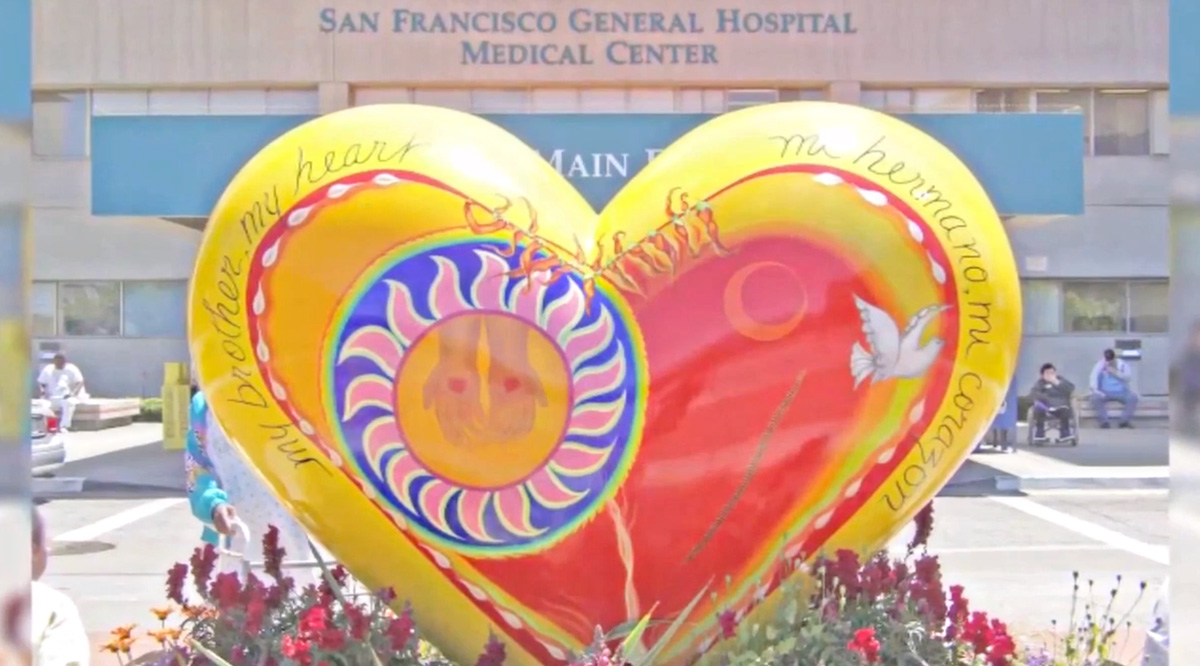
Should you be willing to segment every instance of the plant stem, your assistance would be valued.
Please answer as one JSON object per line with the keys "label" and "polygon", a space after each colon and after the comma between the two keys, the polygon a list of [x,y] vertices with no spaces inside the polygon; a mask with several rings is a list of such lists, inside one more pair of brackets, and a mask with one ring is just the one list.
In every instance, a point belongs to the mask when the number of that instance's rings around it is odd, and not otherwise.
{"label": "plant stem", "polygon": [[188,636],[187,641],[191,647],[201,653],[206,658],[213,662],[218,666],[233,666],[230,663],[192,638]]}

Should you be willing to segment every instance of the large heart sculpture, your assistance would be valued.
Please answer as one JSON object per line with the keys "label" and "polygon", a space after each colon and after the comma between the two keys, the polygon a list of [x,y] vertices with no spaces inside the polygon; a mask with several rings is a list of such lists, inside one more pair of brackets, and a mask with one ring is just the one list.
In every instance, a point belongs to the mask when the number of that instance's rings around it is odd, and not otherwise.
{"label": "large heart sculpture", "polygon": [[788,561],[839,546],[866,550],[883,544],[949,479],[1000,409],[1015,363],[1021,323],[1017,275],[1001,223],[977,180],[944,146],[895,118],[860,108],[822,102],[763,106],[722,116],[689,133],[651,162],[599,215],[536,152],[486,120],[450,110],[417,106],[371,106],[326,115],[283,135],[247,163],[220,200],[208,224],[192,286],[190,336],[202,384],[218,419],[259,473],[319,540],[369,586],[393,586],[413,604],[420,626],[450,655],[467,663],[492,631],[505,638],[515,664],[556,664],[591,641],[596,626],[610,628],[647,614],[671,619],[708,590],[664,655],[668,661],[688,661],[714,644],[723,613],[740,617],[771,596]]}

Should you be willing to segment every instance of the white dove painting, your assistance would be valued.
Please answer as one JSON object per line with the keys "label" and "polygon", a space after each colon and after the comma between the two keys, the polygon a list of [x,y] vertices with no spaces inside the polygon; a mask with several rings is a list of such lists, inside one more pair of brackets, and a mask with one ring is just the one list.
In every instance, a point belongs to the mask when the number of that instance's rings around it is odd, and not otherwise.
{"label": "white dove painting", "polygon": [[867,347],[856,342],[851,350],[850,367],[857,388],[870,377],[873,383],[889,379],[903,379],[920,377],[928,371],[945,345],[945,341],[935,337],[922,345],[924,333],[929,324],[942,312],[948,310],[950,306],[940,304],[923,308],[912,317],[902,331],[887,312],[855,295],[855,303],[861,319]]}

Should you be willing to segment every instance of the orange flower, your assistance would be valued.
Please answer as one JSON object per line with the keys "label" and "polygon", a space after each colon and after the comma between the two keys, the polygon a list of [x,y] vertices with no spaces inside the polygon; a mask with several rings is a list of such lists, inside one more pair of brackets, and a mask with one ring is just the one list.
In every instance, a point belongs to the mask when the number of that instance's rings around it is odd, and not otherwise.
{"label": "orange flower", "polygon": [[117,654],[120,650],[119,639],[114,638],[101,646],[101,650],[105,652]]}
{"label": "orange flower", "polygon": [[161,622],[163,622],[174,612],[174,608],[170,605],[160,608],[152,608],[151,611],[154,616]]}
{"label": "orange flower", "polygon": [[181,611],[186,618],[191,620],[195,620],[201,617],[203,612],[203,607],[190,605],[184,605]]}
{"label": "orange flower", "polygon": [[176,628],[163,628],[161,629],[148,631],[147,635],[157,641],[160,646],[164,646],[168,643],[178,639],[180,635],[180,630]]}
{"label": "orange flower", "polygon": [[112,636],[114,636],[117,641],[128,639],[131,637],[133,629],[136,627],[136,624],[129,624],[116,627],[110,632]]}
{"label": "orange flower", "polygon": [[121,639],[118,645],[120,653],[127,655],[131,653],[132,647],[137,639],[131,637],[129,638]]}

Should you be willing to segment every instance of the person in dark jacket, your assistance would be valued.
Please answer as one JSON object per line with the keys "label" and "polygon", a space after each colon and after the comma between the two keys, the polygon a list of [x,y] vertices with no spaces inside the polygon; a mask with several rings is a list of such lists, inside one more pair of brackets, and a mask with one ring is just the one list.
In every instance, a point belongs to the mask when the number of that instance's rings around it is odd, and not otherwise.
{"label": "person in dark jacket", "polygon": [[1194,437],[1200,432],[1200,322],[1193,327],[1188,344],[1176,367],[1176,389],[1180,397],[1183,411],[1182,430],[1184,434]]}
{"label": "person in dark jacket", "polygon": [[1032,412],[1035,441],[1044,441],[1046,437],[1046,415],[1054,415],[1059,421],[1059,440],[1068,440],[1076,437],[1072,427],[1074,418],[1072,399],[1075,387],[1070,381],[1058,375],[1055,365],[1046,362],[1041,368],[1040,376],[1031,389],[1030,395],[1034,403]]}

